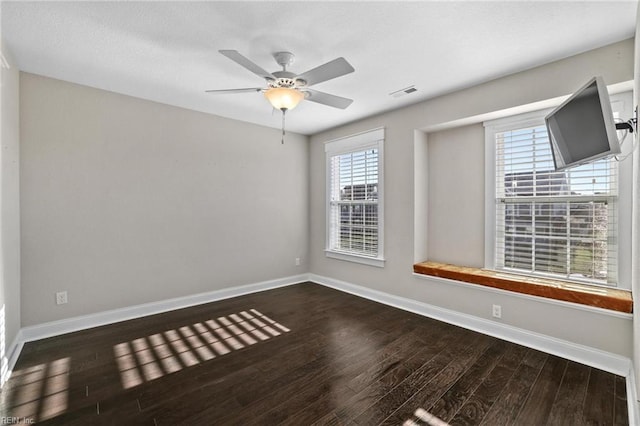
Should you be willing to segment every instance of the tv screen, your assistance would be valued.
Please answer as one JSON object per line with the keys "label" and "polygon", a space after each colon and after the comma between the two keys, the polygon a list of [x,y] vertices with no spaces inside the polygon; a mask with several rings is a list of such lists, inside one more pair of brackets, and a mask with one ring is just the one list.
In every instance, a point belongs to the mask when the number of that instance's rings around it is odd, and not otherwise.
{"label": "tv screen", "polygon": [[616,132],[616,128],[606,87],[601,77],[594,77],[587,84],[577,91],[558,107],[545,117],[556,170],[562,170],[609,156],[621,153]]}

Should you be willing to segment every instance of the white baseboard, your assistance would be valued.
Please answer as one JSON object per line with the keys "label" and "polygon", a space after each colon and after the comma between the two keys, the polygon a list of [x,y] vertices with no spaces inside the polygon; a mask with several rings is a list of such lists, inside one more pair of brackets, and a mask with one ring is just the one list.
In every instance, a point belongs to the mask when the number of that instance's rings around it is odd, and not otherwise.
{"label": "white baseboard", "polygon": [[4,385],[11,375],[18,357],[21,352],[22,348],[24,344],[24,340],[22,337],[22,332],[23,331],[19,330],[14,339],[12,343],[7,347],[8,351],[5,359],[0,360],[1,367],[0,380],[0,388]]}
{"label": "white baseboard", "polygon": [[638,399],[637,386],[633,364],[632,363],[628,375],[626,378],[626,385],[627,401],[629,417],[629,425],[636,425],[640,424],[640,404]]}
{"label": "white baseboard", "polygon": [[22,343],[95,327],[183,308],[258,292],[303,282],[308,280],[308,274],[299,275],[239,286],[154,302],[106,311],[25,327],[20,330],[20,334]]}
{"label": "white baseboard", "polygon": [[308,280],[325,286],[407,311],[455,325],[528,347],[532,348],[625,377],[629,425],[640,425],[640,410],[633,366],[630,359],[619,355],[545,335],[435,306],[414,300],[393,295],[354,284],[310,273]]}
{"label": "white baseboard", "polygon": [[411,299],[400,297],[354,284],[310,273],[309,280],[329,287],[401,309],[505,340],[552,354],[619,375],[628,377],[631,365],[629,358],[590,347],[489,320],[431,305]]}
{"label": "white baseboard", "polygon": [[498,338],[542,351],[622,376],[626,378],[627,395],[630,424],[640,424],[640,414],[631,359],[619,355],[492,321],[379,291],[354,284],[310,273],[256,283],[123,308],[21,328],[8,351],[8,365],[10,374],[25,342],[31,341],[150,315],[244,295],[309,281],[361,297]]}
{"label": "white baseboard", "polygon": [[631,362],[629,358],[590,347],[481,318],[431,305],[411,299],[393,295],[354,284],[314,274],[302,274],[294,276],[287,277],[155,302],[117,309],[25,327],[20,330],[13,343],[8,349],[10,371],[24,343],[49,337],[155,314],[290,285],[306,281],[310,281],[364,298],[489,335],[539,350],[610,372],[627,377],[631,368]]}
{"label": "white baseboard", "polygon": [[25,343],[27,342],[114,323],[160,313],[239,296],[263,291],[308,281],[308,273],[293,276],[207,292],[155,302],[100,312],[21,328],[10,346],[8,346],[6,360],[0,360],[0,389],[13,372],[17,360]]}

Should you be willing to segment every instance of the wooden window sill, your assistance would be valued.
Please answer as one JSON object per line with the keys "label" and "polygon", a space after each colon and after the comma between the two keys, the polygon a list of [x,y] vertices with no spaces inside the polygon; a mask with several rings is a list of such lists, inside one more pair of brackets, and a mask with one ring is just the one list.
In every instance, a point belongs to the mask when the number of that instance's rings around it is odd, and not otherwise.
{"label": "wooden window sill", "polygon": [[414,264],[414,273],[450,279],[505,290],[541,297],[570,302],[627,313],[631,313],[633,309],[633,303],[630,291],[586,285],[558,280],[529,277],[477,268],[459,266],[428,261]]}

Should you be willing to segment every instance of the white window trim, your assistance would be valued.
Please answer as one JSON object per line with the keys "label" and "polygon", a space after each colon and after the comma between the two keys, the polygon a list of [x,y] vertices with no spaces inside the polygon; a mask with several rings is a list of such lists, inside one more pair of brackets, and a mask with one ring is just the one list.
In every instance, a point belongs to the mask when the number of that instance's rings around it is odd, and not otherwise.
{"label": "white window trim", "polygon": [[553,108],[546,109],[514,116],[489,121],[484,123],[485,131],[485,258],[484,265],[486,269],[495,270],[496,258],[495,259],[496,233],[496,203],[495,196],[496,190],[495,186],[496,180],[496,149],[495,134],[504,131],[515,128],[522,128],[540,125],[544,120],[544,116],[553,110]]}
{"label": "white window trim", "polygon": [[[384,146],[385,128],[379,128],[325,142],[325,214],[325,257],[379,267],[384,267],[385,262],[384,253]],[[364,150],[368,148],[377,148],[378,152],[378,257],[371,257],[349,252],[340,251],[330,248],[330,233],[331,225],[330,221],[331,175],[330,158],[334,156]]]}
{"label": "white window trim", "polygon": [[[536,126],[544,123],[544,117],[555,108],[548,108],[542,110],[506,117],[484,122],[485,132],[485,253],[484,268],[495,271],[496,219],[495,188],[496,159],[495,154],[495,134],[506,130]],[[618,269],[617,273],[618,281],[616,289],[631,290],[631,225],[633,166],[631,156],[619,163],[618,200]],[[632,98],[631,91],[609,96],[613,104],[622,102],[623,119],[631,117],[633,113]],[[631,149],[633,135],[629,135],[622,148],[621,158]]]}

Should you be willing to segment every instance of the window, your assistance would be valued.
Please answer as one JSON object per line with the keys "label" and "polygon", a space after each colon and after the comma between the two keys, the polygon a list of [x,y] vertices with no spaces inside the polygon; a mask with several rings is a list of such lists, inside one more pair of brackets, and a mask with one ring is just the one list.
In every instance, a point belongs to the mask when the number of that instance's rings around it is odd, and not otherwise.
{"label": "window", "polygon": [[383,267],[383,151],[384,129],[377,129],[352,136],[327,142],[325,146],[327,171],[327,229],[326,254],[329,257]]}
{"label": "window", "polygon": [[554,171],[552,154],[544,121],[545,111],[486,123],[487,149],[487,229],[486,268],[601,285],[617,286],[619,281],[618,271],[620,224],[619,216],[620,194],[619,162],[614,159],[605,159],[559,172]]}

